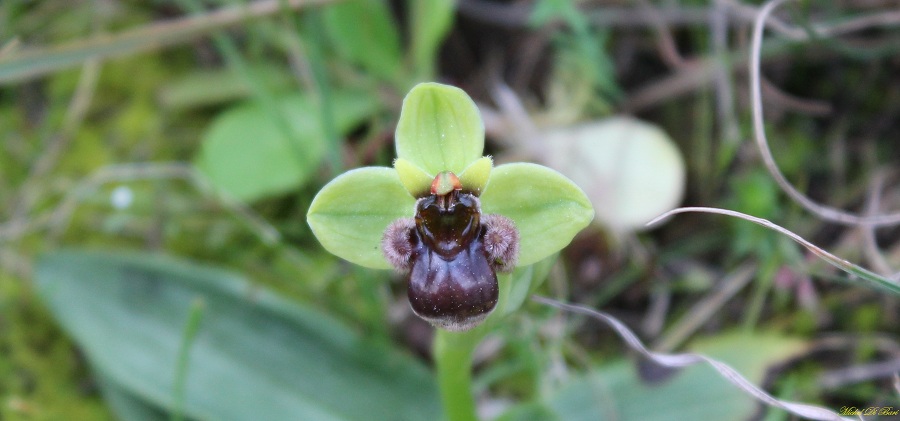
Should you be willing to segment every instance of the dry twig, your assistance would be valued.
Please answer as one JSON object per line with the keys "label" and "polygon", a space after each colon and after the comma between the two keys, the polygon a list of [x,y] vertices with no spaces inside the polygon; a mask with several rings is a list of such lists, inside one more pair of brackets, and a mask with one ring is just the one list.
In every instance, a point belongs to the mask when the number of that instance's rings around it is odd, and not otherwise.
{"label": "dry twig", "polygon": [[119,183],[127,181],[166,179],[181,179],[189,182],[202,193],[212,195],[218,199],[223,206],[243,220],[266,245],[276,244],[281,237],[278,231],[245,205],[213,187],[190,163],[150,163],[115,165],[102,168],[70,190],[60,204],[53,210],[33,218],[25,218],[15,219],[0,225],[0,242],[13,241],[25,234],[45,228],[60,230],[64,227],[77,206],[85,197],[94,192],[101,186],[113,182]]}
{"label": "dry twig", "polygon": [[652,226],[669,217],[676,214],[690,212],[699,212],[725,215],[739,218],[768,228],[778,232],[788,237],[831,265],[853,276],[855,280],[865,281],[867,285],[890,291],[896,294],[900,294],[900,282],[883,277],[826,251],[795,233],[770,221],[731,210],[705,207],[686,207],[671,210],[655,218],[645,225]]}
{"label": "dry twig", "polygon": [[[875,225],[879,226],[900,224],[900,213],[895,213],[870,217],[859,216],[831,207],[825,206],[815,202],[796,189],[784,176],[780,171],[769,148],[765,132],[761,95],[760,54],[764,23],[775,8],[786,0],[774,0],[765,4],[755,21],[752,40],[749,71],[750,75],[754,135],[766,167],[781,189],[802,206],[819,217],[828,221],[848,225]],[[877,19],[856,20],[820,30],[822,35],[831,35],[862,28],[860,22],[872,25],[883,23],[885,18]],[[900,13],[886,13],[889,17],[888,21],[892,21],[894,14],[900,20]]]}
{"label": "dry twig", "polygon": [[783,409],[792,414],[809,419],[818,420],[847,420],[831,410],[817,406],[780,400],[769,394],[752,383],[731,367],[719,361],[701,354],[692,353],[672,354],[666,354],[649,351],[635,334],[625,325],[617,319],[605,313],[586,307],[568,304],[544,297],[534,295],[531,299],[539,303],[574,313],[585,315],[608,325],[625,341],[629,348],[660,365],[671,368],[677,368],[706,363],[716,370],[722,377],[762,403]]}

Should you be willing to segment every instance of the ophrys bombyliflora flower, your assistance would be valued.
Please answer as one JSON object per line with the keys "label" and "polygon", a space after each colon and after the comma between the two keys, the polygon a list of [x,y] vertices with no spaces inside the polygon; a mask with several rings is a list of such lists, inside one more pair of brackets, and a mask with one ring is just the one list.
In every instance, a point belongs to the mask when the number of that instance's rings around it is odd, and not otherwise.
{"label": "ophrys bombyliflora flower", "polygon": [[[384,167],[363,167],[342,174],[323,187],[311,204],[307,217],[309,225],[326,250],[344,259],[370,268],[385,269],[395,267],[408,273],[411,306],[418,314],[439,327],[459,330],[473,328],[488,315],[496,302],[489,282],[494,272],[507,272],[515,266],[530,265],[555,253],[570,242],[574,235],[589,224],[595,212],[582,190],[558,172],[536,164],[516,163],[494,167],[491,158],[483,157],[484,129],[479,112],[473,101],[459,88],[433,83],[422,83],[413,88],[404,100],[395,138],[397,154],[393,169]],[[483,296],[460,295],[453,299],[441,299],[441,291],[462,291],[472,290]],[[508,239],[516,230],[518,235],[518,259],[514,257],[515,242]],[[463,280],[475,282],[476,289],[459,287]],[[394,242],[398,233],[406,233],[408,242]],[[418,298],[431,303],[431,311],[416,303]],[[425,300],[423,295],[431,292],[440,299]],[[473,274],[461,276],[466,269]],[[452,263],[462,258],[466,263]]]}

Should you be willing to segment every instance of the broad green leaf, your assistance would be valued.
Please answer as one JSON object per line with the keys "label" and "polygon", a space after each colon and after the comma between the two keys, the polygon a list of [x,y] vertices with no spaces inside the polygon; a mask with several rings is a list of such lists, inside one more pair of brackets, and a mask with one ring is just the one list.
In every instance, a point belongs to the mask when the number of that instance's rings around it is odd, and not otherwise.
{"label": "broad green leaf", "polygon": [[[216,118],[204,136],[202,148],[196,162],[200,170],[218,187],[237,198],[248,202],[267,196],[285,192],[302,185],[319,165],[325,152],[324,137],[315,102],[307,96],[296,94],[284,98],[277,103],[282,116],[270,116],[265,108],[254,102],[235,107]],[[343,134],[372,112],[376,104],[365,95],[346,94],[334,95],[335,108],[342,111],[336,115],[336,127]],[[291,133],[286,133],[277,118],[283,118]]]}
{"label": "broad green leaf", "polygon": [[416,0],[407,1],[412,16],[410,28],[411,53],[418,77],[425,79],[433,78],[435,63],[439,46],[448,33],[453,21],[455,10],[455,0],[430,0],[426,1]]}
{"label": "broad green leaf", "polygon": [[[184,392],[185,419],[234,420],[363,420],[382,419],[427,420],[440,410],[434,380],[420,363],[381,342],[369,342],[341,323],[313,310],[285,300],[232,273],[159,256],[86,252],[62,252],[43,257],[37,267],[36,278],[41,297],[67,333],[73,337],[102,379],[110,379],[121,392],[115,399],[152,420],[153,409],[172,410],[176,363],[186,320],[194,302],[203,302],[203,319],[189,350]],[[135,405],[135,399],[144,402],[146,406]]]}
{"label": "broad green leaf", "polygon": [[594,212],[588,199],[580,188],[558,172],[536,164],[514,163],[499,166],[493,169],[490,179],[481,197],[483,212],[489,214],[501,214],[513,220],[520,234],[520,246],[519,265],[530,265],[560,250],[567,245],[577,233],[588,225],[593,218]]}
{"label": "broad green leaf", "polygon": [[450,171],[459,174],[472,163],[482,157],[484,145],[484,125],[476,105],[463,90],[456,87],[434,83],[422,83],[415,86],[404,99],[395,137],[398,158],[405,159],[432,175],[444,171]]}
{"label": "broad green leaf", "polygon": [[365,167],[349,171],[337,177],[322,188],[313,200],[307,215],[307,221],[315,235],[326,250],[346,260],[366,267],[378,269],[387,269],[391,266],[382,255],[380,243],[384,231],[391,222],[403,217],[413,217],[414,211],[415,199],[404,189],[395,170],[383,167]]}
{"label": "broad green leaf", "polygon": [[501,416],[495,419],[495,421],[561,421],[557,414],[541,402],[529,402],[523,404],[517,405],[507,411]]}
{"label": "broad green leaf", "polygon": [[422,197],[430,193],[430,187],[435,175],[430,175],[420,168],[405,159],[397,158],[394,162],[394,167],[398,174],[400,180],[406,190],[414,197]]}
{"label": "broad green leaf", "polygon": [[460,181],[464,189],[468,191],[473,191],[475,195],[480,195],[483,191],[489,179],[491,171],[493,167],[493,161],[491,157],[487,156],[479,159],[467,167],[459,176]]}
{"label": "broad green leaf", "polygon": [[394,21],[388,8],[387,2],[375,0],[351,0],[337,3],[324,9],[324,19],[327,32],[338,54],[350,62],[357,64],[381,78],[392,81],[398,78],[401,72],[401,52],[399,36],[396,29],[398,26]]}
{"label": "broad green leaf", "polygon": [[94,376],[101,389],[104,398],[107,404],[119,419],[131,421],[166,421],[171,419],[166,412],[134,395],[101,373],[95,367],[94,372]]}
{"label": "broad green leaf", "polygon": [[654,217],[677,206],[683,194],[686,174],[684,162],[674,142],[660,128],[631,118],[614,117],[582,125],[550,130],[544,133],[542,161],[551,167],[558,170],[584,189],[597,212],[597,221],[618,232],[641,229]]}
{"label": "broad green leaf", "polygon": [[[500,418],[504,421],[520,420],[615,421],[739,420],[752,418],[758,407],[755,400],[724,379],[713,369],[706,365],[686,367],[669,378],[648,383],[640,379],[632,361],[620,360],[596,368],[586,375],[576,378],[545,398],[541,404],[525,405]],[[760,384],[768,367],[801,351],[805,345],[801,340],[770,334],[727,334],[710,338],[694,346],[693,350],[726,362],[756,384]]]}

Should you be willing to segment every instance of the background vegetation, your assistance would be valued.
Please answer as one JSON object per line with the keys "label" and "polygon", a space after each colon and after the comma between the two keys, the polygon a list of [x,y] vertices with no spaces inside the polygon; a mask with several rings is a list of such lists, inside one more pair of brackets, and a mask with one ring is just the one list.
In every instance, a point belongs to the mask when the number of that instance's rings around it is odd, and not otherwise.
{"label": "background vegetation", "polygon": [[[311,199],[323,184],[350,167],[392,164],[393,133],[403,95],[419,81],[433,80],[460,86],[479,103],[485,117],[489,152],[499,161],[554,159],[551,134],[623,114],[655,124],[675,143],[686,170],[681,204],[727,208],[771,220],[850,261],[895,280],[900,266],[900,232],[896,224],[839,224],[821,217],[782,193],[763,163],[753,139],[747,67],[751,25],[760,5],[729,0],[705,1],[292,1],[6,1],[0,7],[0,417],[8,420],[210,419],[432,419],[440,412],[429,362],[432,328],[411,314],[399,275],[356,267],[322,251],[303,219]],[[722,359],[777,397],[831,407],[900,407],[899,297],[855,282],[784,237],[742,220],[689,213],[651,230],[602,218],[552,261],[522,276],[549,275],[538,293],[610,312],[632,328],[657,352],[695,350]],[[762,89],[767,133],[778,165],[793,185],[817,202],[871,217],[900,208],[898,131],[900,127],[900,21],[893,1],[790,2],[776,12],[762,51]],[[481,415],[509,419],[790,419],[784,412],[760,406],[705,367],[673,372],[630,357],[619,339],[595,321],[529,303],[477,349],[474,382]],[[605,152],[602,138],[582,144],[588,154]]]}

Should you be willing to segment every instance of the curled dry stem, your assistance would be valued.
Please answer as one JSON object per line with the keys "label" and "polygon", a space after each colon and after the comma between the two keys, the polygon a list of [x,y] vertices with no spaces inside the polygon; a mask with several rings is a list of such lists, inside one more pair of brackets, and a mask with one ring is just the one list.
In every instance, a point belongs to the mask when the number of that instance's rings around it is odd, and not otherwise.
{"label": "curled dry stem", "polygon": [[613,329],[626,343],[633,350],[656,363],[666,367],[677,368],[689,366],[701,363],[707,363],[728,381],[761,402],[771,406],[783,409],[794,415],[813,420],[849,420],[830,410],[822,407],[777,399],[755,385],[727,364],[701,354],[692,353],[672,354],[657,353],[648,350],[640,340],[625,324],[608,314],[586,307],[563,303],[552,299],[534,295],[531,299],[539,303],[567,311],[587,316],[605,323]]}
{"label": "curled dry stem", "polygon": [[900,295],[900,283],[884,277],[834,255],[806,240],[797,234],[770,221],[731,210],[705,207],[685,207],[671,210],[659,216],[646,224],[652,226],[669,217],[676,214],[690,212],[704,212],[731,216],[746,220],[779,232],[805,247],[811,252],[833,266],[852,275],[853,280],[863,280],[869,285]]}
{"label": "curled dry stem", "polygon": [[[755,20],[751,46],[749,67],[754,136],[766,167],[781,189],[795,201],[824,220],[846,225],[870,225],[877,226],[892,225],[900,223],[900,213],[895,213],[873,216],[861,216],[849,213],[839,209],[822,205],[813,201],[795,188],[780,171],[769,148],[765,132],[761,94],[760,55],[764,25],[767,19],[774,9],[786,0],[772,0],[764,5]],[[845,25],[833,27],[823,35],[829,35],[840,33],[849,28]],[[885,21],[883,17],[877,20],[865,22],[874,24]],[[858,24],[855,24],[848,29],[858,29]]]}
{"label": "curled dry stem", "polygon": [[[900,279],[896,270],[892,268],[879,248],[876,238],[876,227],[871,225],[863,225],[858,228],[863,240],[863,252],[867,260],[877,273],[895,280]],[[876,174],[872,182],[865,207],[865,211],[867,215],[872,215],[877,214],[881,205],[881,193],[884,187],[885,173],[882,171]]]}

